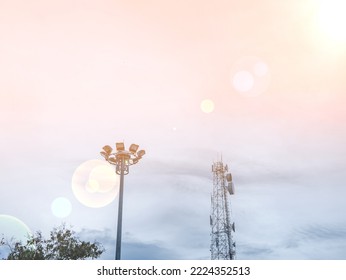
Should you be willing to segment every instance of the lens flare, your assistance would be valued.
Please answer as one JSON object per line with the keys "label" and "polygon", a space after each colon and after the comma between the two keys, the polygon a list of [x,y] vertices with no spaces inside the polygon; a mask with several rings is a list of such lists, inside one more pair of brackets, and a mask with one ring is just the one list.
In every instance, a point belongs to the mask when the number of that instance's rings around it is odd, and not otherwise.
{"label": "lens flare", "polygon": [[18,241],[26,241],[28,236],[32,233],[31,232],[28,226],[23,222],[14,216],[0,214],[0,238],[3,234],[3,237],[9,240],[13,238]]}
{"label": "lens flare", "polygon": [[206,99],[202,101],[200,107],[202,111],[202,112],[206,113],[210,113],[214,111],[215,106],[213,101],[209,99]]}
{"label": "lens flare", "polygon": [[58,197],[52,202],[51,207],[51,208],[53,215],[59,218],[64,218],[70,215],[72,210],[72,205],[70,201],[66,198],[62,197]]}
{"label": "lens flare", "polygon": [[100,160],[91,160],[85,162],[78,167],[75,171],[72,177],[72,189],[75,196],[79,202],[86,206],[94,208],[98,208],[103,207],[109,204],[114,200],[118,193],[119,187],[119,176],[115,172],[114,167],[109,164],[108,162]]}
{"label": "lens flare", "polygon": [[250,72],[242,70],[242,71],[237,72],[233,77],[233,85],[236,90],[240,92],[247,92],[251,90],[253,88],[254,84],[254,78],[252,74]]}
{"label": "lens flare", "polygon": [[270,73],[268,65],[260,59],[256,57],[244,57],[235,62],[232,68],[230,77],[231,79],[231,85],[235,91],[242,95],[251,97],[259,95],[263,93],[268,89],[270,81]]}
{"label": "lens flare", "polygon": [[107,165],[104,165],[98,166],[92,169],[89,176],[88,185],[94,185],[95,188],[96,186],[96,192],[105,193],[106,193],[110,192],[116,183],[117,176],[115,175],[115,171],[107,162]]}

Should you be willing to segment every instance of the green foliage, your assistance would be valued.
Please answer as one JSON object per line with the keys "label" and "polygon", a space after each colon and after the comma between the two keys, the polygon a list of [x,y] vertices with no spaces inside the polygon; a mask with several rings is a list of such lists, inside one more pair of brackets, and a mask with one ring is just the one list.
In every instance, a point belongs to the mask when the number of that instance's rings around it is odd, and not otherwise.
{"label": "green foliage", "polygon": [[39,231],[34,234],[29,236],[25,244],[20,241],[5,242],[4,240],[0,240],[0,246],[7,245],[10,250],[10,252],[6,259],[11,260],[72,260],[93,259],[97,259],[104,251],[102,245],[97,242],[92,243],[79,240],[75,232],[63,225],[50,231],[50,239],[45,239]]}

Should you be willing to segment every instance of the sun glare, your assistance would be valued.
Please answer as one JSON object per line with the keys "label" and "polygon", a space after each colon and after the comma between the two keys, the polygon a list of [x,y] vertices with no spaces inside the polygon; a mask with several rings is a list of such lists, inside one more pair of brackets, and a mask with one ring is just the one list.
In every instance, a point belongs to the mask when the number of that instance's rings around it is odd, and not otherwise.
{"label": "sun glare", "polygon": [[341,42],[346,42],[346,0],[320,0],[319,5],[318,18],[319,24],[322,30],[331,40]]}

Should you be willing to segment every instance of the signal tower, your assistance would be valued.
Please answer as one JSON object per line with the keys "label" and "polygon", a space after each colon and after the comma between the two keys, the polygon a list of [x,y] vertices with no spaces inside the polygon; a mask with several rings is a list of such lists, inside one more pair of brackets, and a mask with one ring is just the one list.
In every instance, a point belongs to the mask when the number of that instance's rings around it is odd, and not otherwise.
{"label": "signal tower", "polygon": [[234,195],[234,187],[231,173],[228,173],[228,166],[223,164],[222,160],[217,162],[213,163],[212,167],[213,177],[213,188],[211,198],[211,213],[210,217],[211,233],[211,260],[234,260],[236,255],[235,246],[235,241],[234,243],[232,232],[235,232],[235,225],[231,216],[230,199],[230,195]]}

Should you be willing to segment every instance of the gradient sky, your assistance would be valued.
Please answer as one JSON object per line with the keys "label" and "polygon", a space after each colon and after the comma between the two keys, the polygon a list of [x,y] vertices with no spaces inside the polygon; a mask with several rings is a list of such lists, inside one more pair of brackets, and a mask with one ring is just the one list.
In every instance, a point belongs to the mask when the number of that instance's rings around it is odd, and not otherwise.
{"label": "gradient sky", "polygon": [[[103,145],[124,141],[127,146],[135,142],[148,152],[140,163],[132,167],[125,181],[122,254],[124,259],[209,259],[210,234],[209,219],[212,182],[211,164],[222,156],[233,174],[236,192],[232,199],[232,211],[236,226],[237,259],[346,259],[346,175],[344,170],[346,165],[346,56],[345,5],[341,0],[243,1],[224,0],[208,1],[187,0],[163,1],[60,0],[52,1],[0,0],[0,219],[0,233],[20,235],[20,221],[33,231],[41,230],[45,233],[64,222],[71,225],[84,239],[99,240],[107,249],[102,258],[111,260],[114,256],[117,199],[104,207],[94,208],[81,203],[72,190],[72,179],[77,169],[85,162],[102,159],[99,153]],[[114,195],[107,190],[97,191],[101,198]]]}

